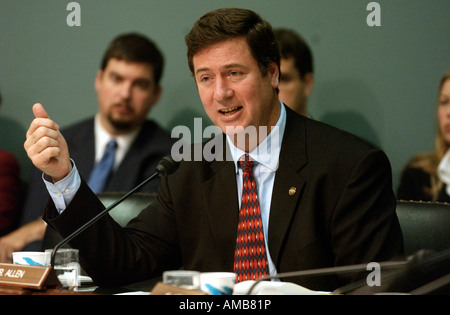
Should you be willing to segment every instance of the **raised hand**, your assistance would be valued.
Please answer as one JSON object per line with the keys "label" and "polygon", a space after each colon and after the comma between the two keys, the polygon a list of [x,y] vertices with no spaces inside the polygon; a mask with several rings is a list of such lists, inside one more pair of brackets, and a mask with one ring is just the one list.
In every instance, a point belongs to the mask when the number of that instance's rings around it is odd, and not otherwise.
{"label": "raised hand", "polygon": [[33,105],[33,111],[35,118],[30,125],[26,135],[26,139],[24,146],[28,156],[36,167],[49,176],[56,182],[62,179],[68,175],[72,169],[67,143],[59,130],[59,126],[49,118],[49,116],[44,108],[41,104],[38,103]]}

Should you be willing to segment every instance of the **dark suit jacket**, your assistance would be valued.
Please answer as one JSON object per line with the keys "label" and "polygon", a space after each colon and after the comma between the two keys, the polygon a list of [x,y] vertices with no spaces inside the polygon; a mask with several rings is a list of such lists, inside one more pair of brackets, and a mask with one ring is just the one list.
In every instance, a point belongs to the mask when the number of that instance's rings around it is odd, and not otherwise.
{"label": "dark suit jacket", "polygon": [[20,216],[20,191],[19,193],[20,185],[20,168],[17,159],[11,154],[0,149],[0,237],[8,233],[16,227],[18,219]]}
{"label": "dark suit jacket", "polygon": [[[153,173],[158,163],[165,155],[170,154],[171,146],[173,142],[169,133],[164,130],[153,121],[147,120],[143,125],[139,134],[129,149],[118,169],[110,179],[106,187],[106,191],[124,192],[129,191]],[[75,161],[78,170],[81,176],[87,180],[95,163],[95,150],[94,119],[92,118],[76,124],[61,131],[68,145],[71,158]],[[48,193],[42,179],[42,173],[36,169],[32,177],[22,220],[22,224],[35,220],[43,214],[48,198]],[[159,185],[159,181],[155,180],[142,188],[142,191],[149,192],[156,192]]]}
{"label": "dark suit jacket", "polygon": [[[384,153],[354,136],[334,128],[298,115],[287,108],[287,123],[274,185],[269,223],[269,250],[278,272],[308,269],[387,260],[403,253],[402,235],[395,212],[396,202],[392,188],[390,163]],[[79,249],[84,268],[98,284],[113,284],[133,282],[149,278],[165,270],[181,267],[202,271],[232,271],[238,219],[238,203],[236,182],[233,162],[200,161],[196,162],[182,162],[176,172],[163,179],[156,202],[146,209],[123,230],[108,216],[73,241],[72,246]],[[51,201],[44,218],[65,236],[103,209],[101,205],[84,182],[75,198],[66,210],[58,216]],[[350,280],[333,277],[322,278],[309,277],[300,279],[291,278],[285,280],[298,283],[312,289],[330,290],[340,286]],[[297,187],[297,192],[292,197],[289,193],[290,187]]]}

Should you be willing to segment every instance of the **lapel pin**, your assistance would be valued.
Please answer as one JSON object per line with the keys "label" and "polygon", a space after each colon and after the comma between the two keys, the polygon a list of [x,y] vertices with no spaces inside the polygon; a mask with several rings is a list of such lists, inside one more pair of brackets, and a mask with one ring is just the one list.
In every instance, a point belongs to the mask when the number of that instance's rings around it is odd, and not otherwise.
{"label": "lapel pin", "polygon": [[289,190],[289,195],[292,196],[295,194],[297,189],[295,188],[297,187],[291,187]]}

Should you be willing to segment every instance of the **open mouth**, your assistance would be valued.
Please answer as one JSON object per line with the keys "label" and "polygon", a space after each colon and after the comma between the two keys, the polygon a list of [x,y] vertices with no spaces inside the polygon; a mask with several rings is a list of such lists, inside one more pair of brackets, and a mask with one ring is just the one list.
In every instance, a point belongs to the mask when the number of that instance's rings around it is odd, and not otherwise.
{"label": "open mouth", "polygon": [[226,116],[229,116],[234,114],[242,109],[242,106],[235,106],[237,107],[227,108],[219,110],[220,113]]}

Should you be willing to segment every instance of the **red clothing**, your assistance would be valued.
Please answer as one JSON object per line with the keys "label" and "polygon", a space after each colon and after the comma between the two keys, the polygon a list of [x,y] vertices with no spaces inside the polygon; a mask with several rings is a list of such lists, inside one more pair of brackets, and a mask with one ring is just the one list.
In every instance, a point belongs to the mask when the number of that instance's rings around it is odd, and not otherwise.
{"label": "red clothing", "polygon": [[19,200],[20,168],[17,159],[10,153],[0,150],[0,236],[4,235],[11,231],[15,228],[20,211],[19,206],[20,198]]}

